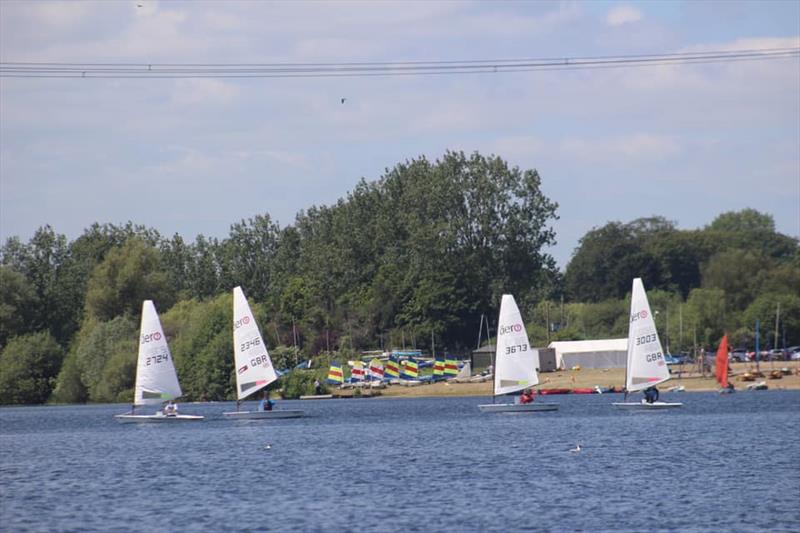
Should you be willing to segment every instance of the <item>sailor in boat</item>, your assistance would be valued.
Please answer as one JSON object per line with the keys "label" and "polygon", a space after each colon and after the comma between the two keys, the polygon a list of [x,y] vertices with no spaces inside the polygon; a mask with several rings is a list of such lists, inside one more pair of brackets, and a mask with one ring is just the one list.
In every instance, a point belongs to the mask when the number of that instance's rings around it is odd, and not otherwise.
{"label": "sailor in boat", "polygon": [[269,397],[268,392],[264,392],[264,395],[262,399],[259,403],[258,408],[259,411],[270,411],[273,409],[274,403]]}
{"label": "sailor in boat", "polygon": [[659,395],[659,391],[654,385],[644,390],[645,401],[650,404],[654,403],[658,401]]}
{"label": "sailor in boat", "polygon": [[163,414],[166,416],[177,416],[178,412],[178,406],[171,400],[163,407]]}
{"label": "sailor in boat", "polygon": [[531,403],[534,401],[534,397],[530,389],[525,389],[521,395],[520,398],[520,404],[526,404]]}

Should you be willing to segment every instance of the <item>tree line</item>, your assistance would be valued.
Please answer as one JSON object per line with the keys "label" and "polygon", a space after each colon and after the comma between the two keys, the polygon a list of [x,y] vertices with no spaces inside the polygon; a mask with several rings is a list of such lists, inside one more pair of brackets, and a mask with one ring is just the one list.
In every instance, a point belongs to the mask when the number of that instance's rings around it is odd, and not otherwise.
{"label": "tree line", "polygon": [[231,399],[234,389],[231,337],[231,289],[240,284],[249,298],[277,368],[290,368],[299,360],[316,357],[319,364],[360,351],[406,346],[465,354],[475,346],[481,313],[495,321],[501,294],[513,292],[522,309],[534,344],[543,345],[549,340],[626,336],[628,294],[632,277],[643,277],[653,306],[669,317],[668,336],[684,348],[695,338],[709,344],[724,330],[732,331],[736,342],[747,342],[756,317],[766,329],[779,301],[786,338],[796,344],[800,323],[800,257],[797,240],[777,233],[771,216],[751,210],[722,214],[703,230],[682,231],[661,217],[606,224],[585,234],[564,272],[560,272],[546,249],[555,243],[557,204],[542,194],[539,173],[510,166],[499,157],[449,152],[434,162],[423,157],[398,164],[372,183],[364,180],[333,206],[315,206],[299,213],[293,224],[281,228],[267,213],[233,224],[226,238],[163,236],[153,229],[138,225],[94,224],[71,242],[48,226],[41,227],[27,243],[10,237],[0,251],[0,403],[130,401],[135,371],[141,300],[152,299],[160,313],[185,396],[191,399]]}

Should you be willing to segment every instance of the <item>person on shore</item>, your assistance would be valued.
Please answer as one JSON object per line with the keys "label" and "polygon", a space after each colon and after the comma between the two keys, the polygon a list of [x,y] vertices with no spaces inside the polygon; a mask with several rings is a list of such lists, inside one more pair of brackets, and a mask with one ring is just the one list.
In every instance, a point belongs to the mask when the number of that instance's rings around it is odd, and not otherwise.
{"label": "person on shore", "polygon": [[315,393],[316,395],[320,395],[322,394],[321,385],[318,379],[315,379],[314,385],[315,389]]}
{"label": "person on shore", "polygon": [[171,400],[164,406],[163,410],[163,414],[166,416],[177,416],[178,412],[178,408],[176,404]]}

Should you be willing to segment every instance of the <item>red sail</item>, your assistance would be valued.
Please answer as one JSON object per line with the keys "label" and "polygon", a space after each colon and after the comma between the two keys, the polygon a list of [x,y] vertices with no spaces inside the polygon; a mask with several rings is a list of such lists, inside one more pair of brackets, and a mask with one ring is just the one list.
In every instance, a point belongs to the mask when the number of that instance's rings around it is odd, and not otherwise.
{"label": "red sail", "polygon": [[716,356],[716,379],[722,388],[728,388],[728,342],[727,335],[724,335],[720,343]]}

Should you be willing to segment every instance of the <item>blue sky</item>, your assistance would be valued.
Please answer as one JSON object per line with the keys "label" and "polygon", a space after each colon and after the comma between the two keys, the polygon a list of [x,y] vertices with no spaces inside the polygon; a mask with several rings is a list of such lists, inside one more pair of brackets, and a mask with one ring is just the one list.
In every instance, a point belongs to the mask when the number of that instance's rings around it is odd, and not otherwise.
{"label": "blue sky", "polygon": [[[450,149],[495,154],[522,168],[539,170],[545,193],[559,204],[558,244],[549,250],[563,267],[584,233],[609,221],[663,214],[683,228],[702,227],[722,212],[750,207],[774,216],[778,231],[798,237],[800,228],[800,61],[793,59],[634,68],[437,76],[277,79],[0,79],[0,238],[17,235],[26,240],[44,223],[74,239],[92,222],[136,222],[192,239],[199,233],[224,238],[233,222],[267,212],[283,225],[292,223],[297,211],[341,199],[362,177],[373,181],[398,162],[424,155],[434,160]],[[0,4],[0,58],[1,62],[230,63],[450,60],[595,56],[800,47],[800,2],[187,2],[119,1],[21,2],[2,0]]]}

